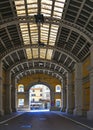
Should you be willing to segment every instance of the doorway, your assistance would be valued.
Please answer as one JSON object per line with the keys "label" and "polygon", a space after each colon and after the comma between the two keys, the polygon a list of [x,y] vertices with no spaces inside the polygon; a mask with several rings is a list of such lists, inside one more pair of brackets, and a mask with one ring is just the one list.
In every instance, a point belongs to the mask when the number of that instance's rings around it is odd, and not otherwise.
{"label": "doorway", "polygon": [[50,110],[50,88],[49,90],[48,86],[41,84],[37,84],[33,86],[32,86],[29,91],[29,100],[30,110],[33,111],[41,111],[44,110],[42,111],[46,110]]}

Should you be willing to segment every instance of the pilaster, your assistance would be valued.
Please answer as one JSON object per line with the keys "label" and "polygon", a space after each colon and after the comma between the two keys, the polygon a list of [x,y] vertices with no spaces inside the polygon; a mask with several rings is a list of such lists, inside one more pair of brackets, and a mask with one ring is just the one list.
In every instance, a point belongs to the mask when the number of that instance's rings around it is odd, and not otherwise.
{"label": "pilaster", "polygon": [[3,86],[2,81],[3,83],[2,78],[2,61],[0,61],[0,115],[1,117],[4,113],[3,108]]}
{"label": "pilaster", "polygon": [[62,106],[61,111],[64,112],[66,111],[66,78],[64,78],[63,81],[62,88],[63,86],[62,91]]}
{"label": "pilaster", "polygon": [[93,120],[93,44],[90,48],[90,67],[89,71],[90,75],[90,107],[88,112],[87,113],[87,118],[91,120]]}
{"label": "pilaster", "polygon": [[11,86],[12,88],[11,81],[11,75],[10,71],[7,71],[6,74],[6,85],[5,83],[6,91],[6,103],[5,110],[5,114],[11,114],[12,111],[11,106]]}
{"label": "pilaster", "polygon": [[82,104],[83,106],[82,101],[83,101],[82,96],[82,63],[76,63],[75,70],[75,108],[73,112],[75,116],[76,115],[81,116],[82,114]]}
{"label": "pilaster", "polygon": [[17,85],[16,87],[17,82],[16,78],[13,78],[12,81],[12,94],[11,92],[12,97],[11,101],[13,102],[11,104],[12,108],[12,112],[16,112],[17,110]]}
{"label": "pilaster", "polygon": [[51,92],[50,90],[51,99],[51,103],[50,110],[54,110],[55,108],[55,94],[53,93],[56,93],[52,90]]}
{"label": "pilaster", "polygon": [[67,105],[66,112],[72,114],[73,112],[73,102],[72,97],[73,99],[72,95],[73,97],[72,90],[72,73],[68,72],[67,77]]}

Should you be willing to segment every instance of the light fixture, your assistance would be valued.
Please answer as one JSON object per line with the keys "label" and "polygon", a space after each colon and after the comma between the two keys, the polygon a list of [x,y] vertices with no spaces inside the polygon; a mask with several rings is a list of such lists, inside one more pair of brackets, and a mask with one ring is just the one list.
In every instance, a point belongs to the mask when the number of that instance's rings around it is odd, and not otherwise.
{"label": "light fixture", "polygon": [[34,15],[36,24],[41,24],[39,23],[43,24],[44,22],[44,18],[43,14],[36,14],[38,15]]}

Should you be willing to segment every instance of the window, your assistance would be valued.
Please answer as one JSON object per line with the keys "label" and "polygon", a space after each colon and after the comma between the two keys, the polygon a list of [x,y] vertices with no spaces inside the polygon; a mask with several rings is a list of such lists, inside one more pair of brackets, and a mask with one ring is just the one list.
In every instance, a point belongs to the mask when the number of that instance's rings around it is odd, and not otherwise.
{"label": "window", "polygon": [[39,95],[42,96],[42,94]]}
{"label": "window", "polygon": [[36,94],[32,94],[31,96],[36,96]]}
{"label": "window", "polygon": [[56,99],[56,107],[60,107],[61,105],[61,100],[60,99]]}
{"label": "window", "polygon": [[19,86],[18,84],[18,92],[24,92],[24,85],[20,84]]}
{"label": "window", "polygon": [[60,85],[56,85],[56,92],[61,92],[61,86]]}
{"label": "window", "polygon": [[24,99],[18,99],[18,104],[19,108],[20,106],[24,106]]}
{"label": "window", "polygon": [[36,100],[33,98],[32,101],[33,102]]}

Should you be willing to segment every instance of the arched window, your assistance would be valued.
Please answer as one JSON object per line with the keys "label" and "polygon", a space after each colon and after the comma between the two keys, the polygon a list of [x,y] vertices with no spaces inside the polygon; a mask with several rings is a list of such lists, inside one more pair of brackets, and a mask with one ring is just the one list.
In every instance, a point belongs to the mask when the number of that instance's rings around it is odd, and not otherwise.
{"label": "arched window", "polygon": [[20,84],[19,86],[18,84],[18,92],[24,92],[24,85]]}
{"label": "arched window", "polygon": [[24,106],[24,99],[18,99],[18,105],[19,107]]}
{"label": "arched window", "polygon": [[61,85],[56,85],[56,92],[61,92]]}

